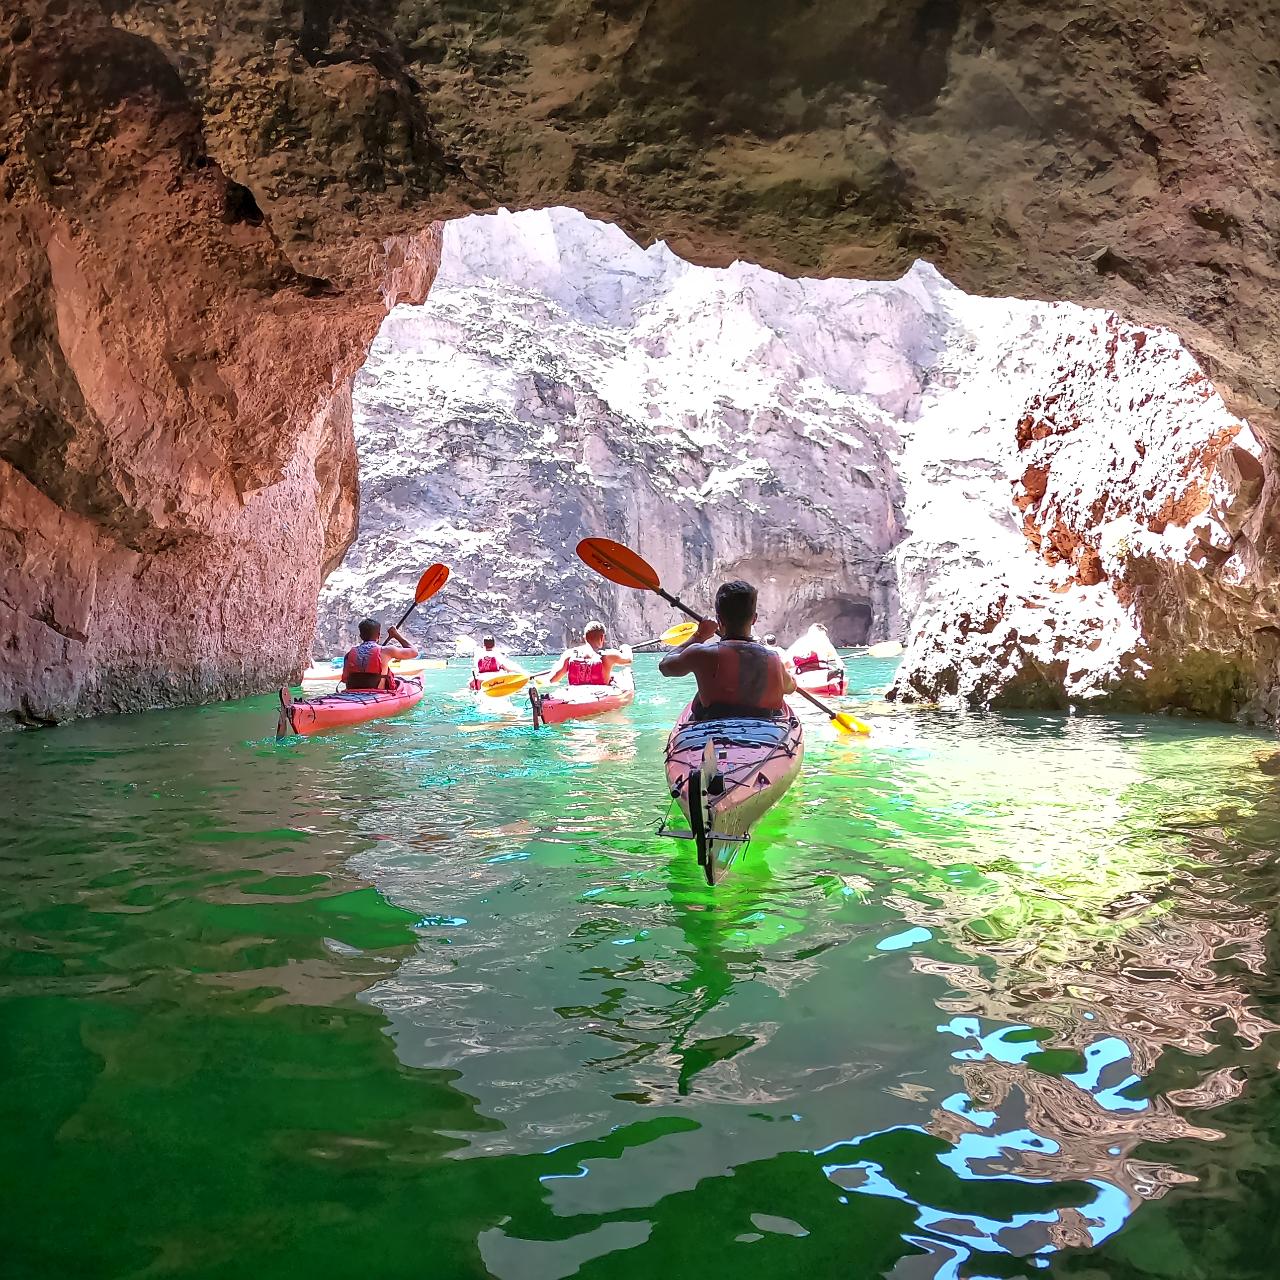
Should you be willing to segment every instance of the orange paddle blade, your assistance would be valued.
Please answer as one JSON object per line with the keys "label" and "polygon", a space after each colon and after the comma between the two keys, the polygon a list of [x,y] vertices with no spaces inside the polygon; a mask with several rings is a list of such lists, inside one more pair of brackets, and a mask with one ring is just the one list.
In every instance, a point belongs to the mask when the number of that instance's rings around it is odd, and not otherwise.
{"label": "orange paddle blade", "polygon": [[415,595],[415,604],[421,604],[439,591],[446,583],[450,575],[450,568],[442,563],[434,563],[425,570],[418,582]]}
{"label": "orange paddle blade", "polygon": [[660,581],[657,572],[642,558],[628,547],[608,539],[600,538],[586,538],[578,543],[577,553],[584,563],[610,581],[628,588],[656,591],[660,589]]}

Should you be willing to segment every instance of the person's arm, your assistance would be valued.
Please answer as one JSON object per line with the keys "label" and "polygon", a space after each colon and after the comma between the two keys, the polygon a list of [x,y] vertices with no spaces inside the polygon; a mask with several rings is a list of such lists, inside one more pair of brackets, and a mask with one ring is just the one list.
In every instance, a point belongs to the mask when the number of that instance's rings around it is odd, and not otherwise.
{"label": "person's arm", "polygon": [[602,656],[612,665],[633,665],[633,655],[631,646],[625,645],[619,649],[606,651]]}
{"label": "person's arm", "polygon": [[796,682],[790,667],[784,661],[783,666],[783,694],[789,694],[795,692],[797,688]]}
{"label": "person's arm", "polygon": [[380,645],[383,654],[391,660],[399,660],[418,658],[419,650],[411,645],[403,635],[395,626],[388,628],[388,637],[397,641],[398,645]]}
{"label": "person's arm", "polygon": [[663,676],[678,677],[694,673],[701,657],[703,643],[717,634],[718,628],[714,621],[704,619],[700,621],[698,629],[690,639],[662,658],[659,664],[659,671]]}
{"label": "person's arm", "polygon": [[570,659],[571,651],[567,650],[562,653],[558,663],[551,673],[547,678],[549,683],[554,683],[563,677],[567,669]]}

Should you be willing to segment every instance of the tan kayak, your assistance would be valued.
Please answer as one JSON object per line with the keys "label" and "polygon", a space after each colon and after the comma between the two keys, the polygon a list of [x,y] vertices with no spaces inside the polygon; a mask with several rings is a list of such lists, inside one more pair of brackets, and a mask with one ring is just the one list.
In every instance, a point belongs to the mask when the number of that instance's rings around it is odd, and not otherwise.
{"label": "tan kayak", "polygon": [[736,719],[694,721],[690,704],[670,732],[666,752],[667,787],[689,825],[688,830],[676,831],[664,827],[660,834],[695,840],[699,861],[709,884],[715,884],[747,843],[752,826],[785,794],[799,773],[803,757],[803,728],[793,711],[778,720]]}

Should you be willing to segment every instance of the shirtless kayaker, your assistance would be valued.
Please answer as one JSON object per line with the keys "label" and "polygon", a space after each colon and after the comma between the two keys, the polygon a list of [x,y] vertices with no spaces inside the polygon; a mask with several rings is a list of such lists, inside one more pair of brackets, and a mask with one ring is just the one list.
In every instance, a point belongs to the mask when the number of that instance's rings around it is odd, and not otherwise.
{"label": "shirtless kayaker", "polygon": [[784,695],[795,690],[795,682],[777,650],[753,639],[751,629],[756,620],[757,590],[741,579],[722,584],[716,594],[715,608],[718,622],[703,620],[694,636],[660,661],[659,670],[664,676],[677,677],[692,674],[697,678],[698,694],[694,701],[694,719],[701,720],[729,718],[774,719],[785,710]]}
{"label": "shirtless kayaker", "polygon": [[416,658],[419,651],[410,645],[396,626],[388,627],[388,637],[398,642],[394,645],[380,645],[381,626],[377,620],[365,619],[359,623],[360,643],[348,651],[344,658],[342,680],[348,690],[363,691],[394,687],[395,677],[390,668],[391,661]]}
{"label": "shirtless kayaker", "polygon": [[592,620],[584,627],[583,643],[565,650],[548,679],[554,683],[567,674],[569,686],[608,685],[613,667],[632,665],[630,645],[615,650],[606,648],[606,630],[601,622]]}

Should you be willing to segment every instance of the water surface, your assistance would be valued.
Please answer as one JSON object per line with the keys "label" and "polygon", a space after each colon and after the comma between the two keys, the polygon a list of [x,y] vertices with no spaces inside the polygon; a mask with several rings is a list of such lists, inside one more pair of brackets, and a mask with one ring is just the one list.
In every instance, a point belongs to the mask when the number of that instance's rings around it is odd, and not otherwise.
{"label": "water surface", "polygon": [[430,696],[411,717],[277,746],[271,699],[89,722],[0,738],[0,786],[17,804],[0,853],[0,1251],[6,1277],[310,1276],[685,1277],[1146,1277],[1175,1280],[1274,1277],[1278,1131],[1275,849],[1280,823],[1269,736],[1179,720],[912,714],[877,701],[893,664],[853,658],[854,698],[878,726],[872,742],[838,740],[815,718],[802,779],[722,886],[706,887],[688,849],[659,838],[664,734],[689,690],[659,681],[646,658],[630,714],[544,732],[453,695],[465,671],[429,672]]}

